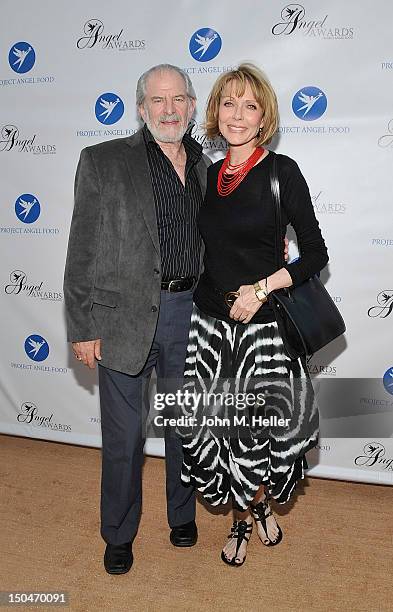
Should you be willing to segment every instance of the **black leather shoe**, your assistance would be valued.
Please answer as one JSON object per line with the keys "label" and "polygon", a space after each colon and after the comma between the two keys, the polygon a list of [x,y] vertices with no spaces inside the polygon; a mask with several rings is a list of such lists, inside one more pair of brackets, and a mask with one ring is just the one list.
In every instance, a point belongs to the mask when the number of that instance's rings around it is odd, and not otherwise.
{"label": "black leather shoe", "polygon": [[179,547],[190,547],[195,545],[197,541],[198,537],[198,533],[197,528],[195,521],[192,521],[185,524],[172,528],[170,535],[170,540],[173,545]]}
{"label": "black leather shoe", "polygon": [[129,571],[133,563],[133,558],[131,542],[128,542],[120,545],[107,544],[104,556],[104,567],[108,574],[123,574]]}

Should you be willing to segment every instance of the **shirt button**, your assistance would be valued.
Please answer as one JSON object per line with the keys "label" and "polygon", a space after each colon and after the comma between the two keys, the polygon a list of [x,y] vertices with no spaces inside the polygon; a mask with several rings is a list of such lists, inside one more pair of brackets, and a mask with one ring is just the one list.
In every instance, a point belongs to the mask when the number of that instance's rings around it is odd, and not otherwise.
{"label": "shirt button", "polygon": [[158,309],[156,305],[154,305],[151,307],[151,311],[153,312],[157,312]]}
{"label": "shirt button", "polygon": [[161,271],[157,268],[154,268],[154,272],[155,274],[159,274],[160,272]]}

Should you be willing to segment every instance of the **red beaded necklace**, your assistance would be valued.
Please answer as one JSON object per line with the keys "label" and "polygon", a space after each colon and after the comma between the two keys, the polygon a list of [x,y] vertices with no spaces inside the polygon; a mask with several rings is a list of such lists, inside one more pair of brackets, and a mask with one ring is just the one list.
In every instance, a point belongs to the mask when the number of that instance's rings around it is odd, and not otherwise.
{"label": "red beaded necklace", "polygon": [[[230,165],[230,152],[228,151],[219,172],[217,182],[217,190],[219,195],[223,197],[227,196],[235,190],[251,169],[263,155],[264,151],[263,147],[257,147],[248,159],[237,165]],[[231,170],[230,174],[225,171]]]}

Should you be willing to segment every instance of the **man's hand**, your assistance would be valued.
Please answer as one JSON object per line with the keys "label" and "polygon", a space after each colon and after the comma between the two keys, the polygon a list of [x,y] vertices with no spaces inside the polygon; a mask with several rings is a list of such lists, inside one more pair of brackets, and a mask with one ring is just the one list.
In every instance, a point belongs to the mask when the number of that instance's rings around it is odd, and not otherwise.
{"label": "man's hand", "polygon": [[289,254],[288,256],[289,250],[289,242],[287,238],[284,238],[284,258],[286,263],[288,260]]}
{"label": "man's hand", "polygon": [[96,340],[77,342],[72,342],[72,347],[75,357],[86,365],[91,369],[95,369],[95,360],[101,361],[101,339],[96,339]]}

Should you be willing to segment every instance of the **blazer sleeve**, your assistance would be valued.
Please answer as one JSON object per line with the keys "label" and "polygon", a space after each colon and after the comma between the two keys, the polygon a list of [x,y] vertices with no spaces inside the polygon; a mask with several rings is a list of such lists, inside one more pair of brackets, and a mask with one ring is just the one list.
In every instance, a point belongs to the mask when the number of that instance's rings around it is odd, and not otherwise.
{"label": "blazer sleeve", "polygon": [[84,149],[81,153],[75,177],[74,196],[74,207],[70,230],[64,277],[64,296],[66,311],[67,333],[67,339],[71,342],[93,340],[98,338],[95,324],[92,315],[92,296],[95,280],[97,251],[99,239],[101,222],[101,208],[100,185],[97,171],[89,149]]}
{"label": "blazer sleeve", "polygon": [[296,233],[300,258],[286,267],[292,279],[293,286],[297,286],[323,269],[329,260],[326,246],[315,214],[307,184],[296,162],[283,155],[284,161],[280,174],[280,184],[282,191],[282,204],[288,218]]}

